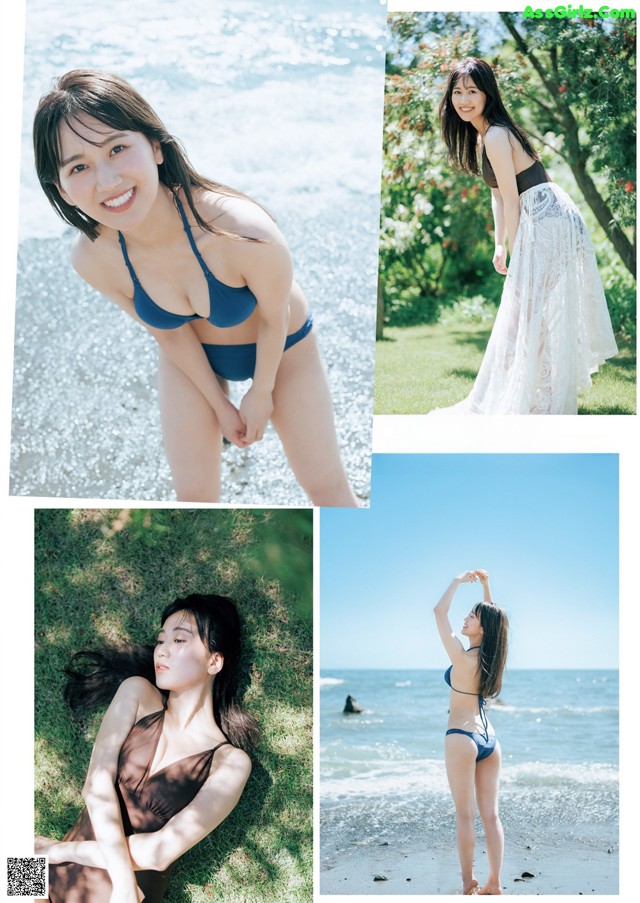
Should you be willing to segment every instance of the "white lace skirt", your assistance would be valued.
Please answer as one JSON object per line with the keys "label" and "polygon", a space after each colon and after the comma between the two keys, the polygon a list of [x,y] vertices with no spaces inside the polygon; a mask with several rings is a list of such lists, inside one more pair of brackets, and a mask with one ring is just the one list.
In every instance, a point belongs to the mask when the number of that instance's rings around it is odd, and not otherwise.
{"label": "white lace skirt", "polygon": [[520,222],[499,309],[483,361],[472,391],[466,399],[453,407],[434,410],[431,414],[577,414],[577,394],[591,384],[591,376],[602,362],[616,354],[617,350],[604,294],[586,224],[578,210],[566,193],[554,183],[543,183],[524,192],[520,197]]}

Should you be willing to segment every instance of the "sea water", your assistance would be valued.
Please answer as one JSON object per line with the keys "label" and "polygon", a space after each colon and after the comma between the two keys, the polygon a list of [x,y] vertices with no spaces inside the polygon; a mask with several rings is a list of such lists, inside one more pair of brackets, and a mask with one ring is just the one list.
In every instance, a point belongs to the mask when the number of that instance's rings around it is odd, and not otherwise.
{"label": "sea water", "polygon": [[[28,0],[26,21],[23,146],[14,379],[12,490],[14,494],[163,499],[172,497],[168,467],[163,454],[155,381],[156,345],[143,330],[80,280],[68,264],[72,231],[51,210],[35,178],[30,132],[37,99],[50,88],[53,78],[72,68],[95,68],[116,72],[131,81],[181,140],[196,168],[211,178],[250,194],[272,211],[291,247],[296,275],[309,300],[327,367],[342,453],[356,491],[366,504],[369,493],[383,84],[385,8],[378,0],[159,0],[120,0],[88,5],[77,0]],[[223,464],[223,501],[306,505],[306,498],[294,481],[272,430],[262,442],[247,450],[225,449]],[[247,386],[234,388],[236,402]]]}
{"label": "sea water", "polygon": [[[323,670],[320,697],[321,839],[324,854],[346,844],[377,843],[393,840],[416,841],[453,830],[453,807],[444,769],[444,738],[447,722],[449,692],[441,671]],[[505,826],[525,837],[550,837],[561,831],[585,839],[600,826],[610,826],[612,840],[617,836],[618,800],[618,671],[514,670],[507,672],[502,693],[487,713],[502,746],[501,816]],[[346,696],[351,694],[363,708],[362,714],[343,715]]]}

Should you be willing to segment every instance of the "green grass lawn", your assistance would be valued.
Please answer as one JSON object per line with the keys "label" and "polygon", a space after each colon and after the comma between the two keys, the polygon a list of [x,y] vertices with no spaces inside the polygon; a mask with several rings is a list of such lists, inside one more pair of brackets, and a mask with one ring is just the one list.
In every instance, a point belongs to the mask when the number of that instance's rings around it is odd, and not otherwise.
{"label": "green grass lawn", "polygon": [[[446,407],[462,400],[471,390],[482,360],[491,331],[491,322],[484,323],[423,325],[411,327],[386,327],[383,339],[377,342],[376,357],[374,413],[379,414],[425,414],[437,407]],[[635,414],[635,346],[631,341],[618,339],[619,355],[605,364],[593,378],[593,387],[582,395],[579,402],[579,414]]]}
{"label": "green grass lawn", "polygon": [[246,706],[258,719],[262,734],[247,787],[236,809],[218,829],[180,860],[167,891],[166,903],[203,903],[219,899],[229,903],[291,903],[312,900],[312,511],[170,510],[155,509],[142,511],[45,509],[36,511],[36,639],[35,666],[36,798],[35,827],[38,834],[60,838],[74,823],[83,805],[80,794],[101,712],[86,724],[74,718],[62,698],[63,668],[73,652],[110,643],[148,643],[154,641],[162,608],[177,597],[196,592],[226,594],[236,602],[245,626],[242,688]]}

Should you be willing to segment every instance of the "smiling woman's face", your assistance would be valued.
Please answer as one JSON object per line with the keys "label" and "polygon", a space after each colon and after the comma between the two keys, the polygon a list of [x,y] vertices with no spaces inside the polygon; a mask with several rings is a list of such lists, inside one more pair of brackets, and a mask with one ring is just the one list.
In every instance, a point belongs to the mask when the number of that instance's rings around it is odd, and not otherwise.
{"label": "smiling woman's face", "polygon": [[141,132],[119,131],[89,116],[73,120],[70,125],[63,121],[60,127],[60,145],[62,162],[59,171],[58,188],[63,199],[102,225],[118,230],[131,229],[140,223],[149,212],[157,196],[159,183],[158,166],[163,160],[159,144],[153,144]]}
{"label": "smiling woman's face", "polygon": [[198,634],[197,625],[192,614],[185,611],[178,611],[171,615],[165,622],[159,633],[154,652],[154,663],[156,674],[156,684],[160,689],[169,690],[185,689],[202,684],[211,676],[219,671],[223,662],[222,656],[217,652],[210,652]]}
{"label": "smiling woman's face", "polygon": [[453,106],[459,117],[465,121],[469,121],[482,115],[485,107],[487,95],[478,88],[469,76],[461,76],[454,85],[451,98]]}
{"label": "smiling woman's face", "polygon": [[464,635],[474,635],[482,633],[482,629],[480,620],[472,610],[465,618],[461,632]]}

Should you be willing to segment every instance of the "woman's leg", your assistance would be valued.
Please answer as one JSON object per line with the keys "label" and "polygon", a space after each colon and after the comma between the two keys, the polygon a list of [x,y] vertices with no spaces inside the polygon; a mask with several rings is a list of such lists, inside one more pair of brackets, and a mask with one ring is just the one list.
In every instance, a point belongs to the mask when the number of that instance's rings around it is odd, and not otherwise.
{"label": "woman's leg", "polygon": [[319,353],[315,336],[312,332],[298,343],[284,352],[278,371],[273,395],[274,411],[271,419],[279,435],[292,470],[314,505],[357,507],[357,501],[347,480],[338,449],[331,401],[324,369]]}
{"label": "woman's leg", "polygon": [[475,798],[474,793],[477,747],[472,738],[462,734],[450,734],[445,736],[445,760],[448,780],[456,810],[457,843],[463,882],[463,894],[467,895],[475,893],[478,883],[473,874],[473,863],[475,843]]}
{"label": "woman's leg", "polygon": [[500,745],[497,741],[494,751],[485,759],[477,763],[476,774],[476,797],[480,816],[484,826],[489,866],[489,875],[486,883],[478,893],[482,894],[501,894],[501,874],[504,846],[504,838],[502,825],[498,813],[498,802],[499,780],[501,764],[501,752]]}
{"label": "woman's leg", "polygon": [[178,500],[194,502],[218,502],[220,494],[220,462],[222,438],[221,431],[215,414],[204,397],[187,376],[160,351],[159,356],[159,375],[158,379],[161,415],[164,443]]}

